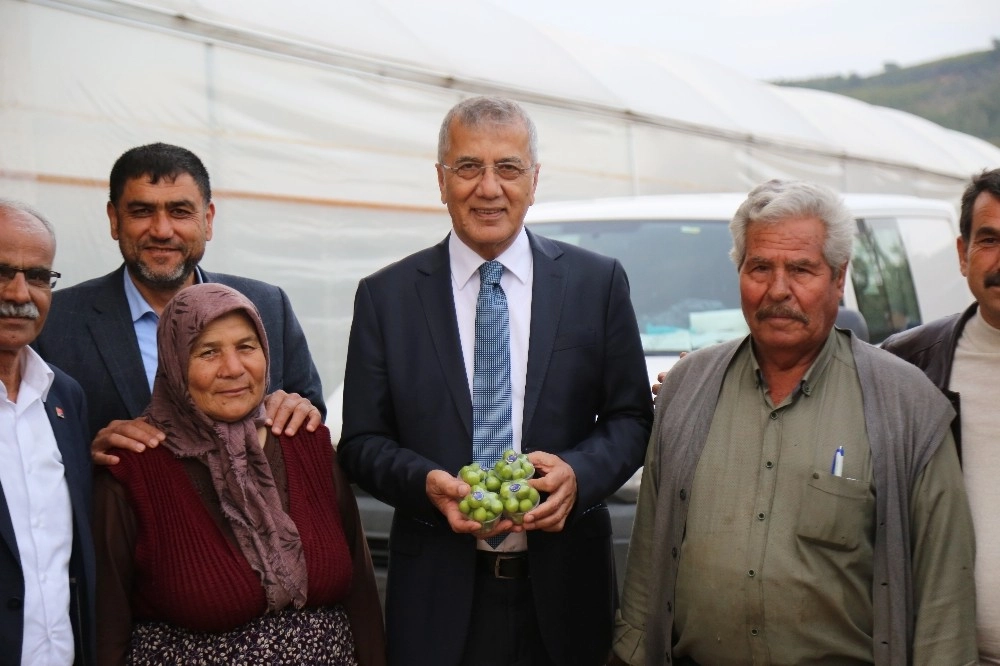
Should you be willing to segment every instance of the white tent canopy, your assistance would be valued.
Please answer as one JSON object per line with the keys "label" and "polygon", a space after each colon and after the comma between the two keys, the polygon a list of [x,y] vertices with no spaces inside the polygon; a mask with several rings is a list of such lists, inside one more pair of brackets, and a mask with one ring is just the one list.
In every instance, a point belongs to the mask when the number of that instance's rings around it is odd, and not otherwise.
{"label": "white tent canopy", "polygon": [[104,216],[107,175],[115,158],[129,147],[158,140],[186,146],[203,158],[212,176],[218,215],[205,263],[211,269],[252,275],[285,287],[302,319],[326,386],[340,383],[354,288],[359,277],[445,234],[449,225],[439,200],[434,169],[438,124],[448,108],[467,95],[490,92],[520,99],[539,126],[541,171],[538,200],[698,191],[744,191],[769,177],[804,177],[847,191],[901,193],[955,200],[970,173],[1000,164],[1000,148],[909,115],[820,92],[776,87],[744,77],[711,62],[677,53],[622,48],[540,28],[486,0],[460,3],[442,0],[265,1],[0,0],[0,195],[23,199],[52,217],[60,239],[58,264],[67,285],[107,272],[120,262]]}

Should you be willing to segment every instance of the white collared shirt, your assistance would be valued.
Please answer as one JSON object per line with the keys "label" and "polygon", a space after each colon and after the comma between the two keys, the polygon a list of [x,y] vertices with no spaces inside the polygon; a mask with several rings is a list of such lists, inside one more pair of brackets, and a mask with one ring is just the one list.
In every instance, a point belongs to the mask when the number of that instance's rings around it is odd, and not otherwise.
{"label": "white collared shirt", "polygon": [[[523,226],[510,247],[496,258],[505,267],[500,283],[507,297],[510,331],[513,447],[519,453],[521,446],[528,351],[529,345],[533,274],[533,256],[526,232]],[[449,251],[453,293],[464,362],[471,397],[474,371],[475,327],[476,307],[480,285],[479,268],[485,260],[465,244],[452,232],[449,238]],[[527,548],[525,533],[510,534],[496,550],[505,551],[521,551]],[[493,550],[484,541],[479,540],[479,549]],[[454,474],[459,470],[449,470]]]}
{"label": "white collared shirt", "polygon": [[0,383],[0,480],[14,530],[24,583],[23,617],[24,629],[20,663],[24,666],[43,664],[47,666],[72,665],[74,661],[74,639],[70,616],[69,566],[73,537],[72,510],[63,462],[44,405],[54,377],[53,372],[29,346],[21,351],[21,383],[18,389],[16,403],[9,400],[7,387]]}

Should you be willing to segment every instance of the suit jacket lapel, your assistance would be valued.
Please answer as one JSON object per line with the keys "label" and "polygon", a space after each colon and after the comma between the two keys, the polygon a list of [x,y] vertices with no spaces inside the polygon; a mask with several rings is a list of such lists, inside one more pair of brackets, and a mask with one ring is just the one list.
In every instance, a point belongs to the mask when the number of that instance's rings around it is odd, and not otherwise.
{"label": "suit jacket lapel", "polygon": [[0,490],[0,538],[12,554],[15,561],[20,561],[16,538],[5,495]]}
{"label": "suit jacket lapel", "polygon": [[562,254],[562,249],[547,239],[537,236],[527,231],[533,254],[533,272],[530,335],[525,392],[522,432],[522,447],[529,442],[531,422],[541,394],[560,319],[566,289],[565,268],[557,261]]}
{"label": "suit jacket lapel", "polygon": [[138,417],[149,403],[151,396],[123,285],[123,267],[111,275],[111,282],[94,304],[94,313],[88,325],[97,347],[119,394],[132,417]]}
{"label": "suit jacket lapel", "polygon": [[[76,461],[80,451],[87,451],[88,443],[83,441],[82,432],[74,431],[71,424],[80,425],[80,416],[73,412],[70,403],[66,402],[57,380],[51,388],[44,404],[44,408],[53,432],[54,437],[62,457],[67,485],[71,498],[72,512],[77,514],[89,506],[89,498],[84,497],[85,492],[80,474],[88,470],[80,470]],[[0,491],[0,537],[14,556],[15,560],[19,561],[19,551],[5,495]],[[86,520],[80,523],[78,515],[75,519],[76,524],[88,524]],[[57,409],[62,410],[61,416]]]}
{"label": "suit jacket lapel", "polygon": [[435,351],[440,362],[447,386],[452,396],[459,414],[471,440],[472,434],[472,402],[462,355],[454,304],[447,239],[438,244],[425,265],[419,267],[416,288]]}
{"label": "suit jacket lapel", "polygon": [[[81,470],[77,461],[81,451],[89,451],[89,442],[83,441],[82,434],[76,427],[80,422],[80,416],[75,413],[75,409],[66,399],[58,378],[50,390],[45,403],[45,410],[52,428],[53,434],[63,460],[65,477],[71,501],[75,525],[89,525],[89,516],[77,515],[91,504],[83,485],[84,481],[80,475],[89,472],[88,468]],[[58,410],[62,410],[62,416]]]}

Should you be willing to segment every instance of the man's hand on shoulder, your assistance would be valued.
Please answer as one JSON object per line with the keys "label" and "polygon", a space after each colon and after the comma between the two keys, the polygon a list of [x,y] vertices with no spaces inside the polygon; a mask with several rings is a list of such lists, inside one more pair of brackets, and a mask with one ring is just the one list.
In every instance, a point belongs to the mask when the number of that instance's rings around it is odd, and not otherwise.
{"label": "man's hand on shoulder", "polygon": [[541,493],[548,493],[548,497],[539,505],[524,516],[524,528],[530,530],[539,529],[552,532],[557,532],[563,529],[566,521],[575,504],[577,496],[577,483],[575,473],[571,466],[556,455],[540,451],[535,451],[528,454],[528,459],[542,476],[531,480],[530,484]]}
{"label": "man's hand on shoulder", "polygon": [[279,435],[294,436],[303,425],[308,432],[315,432],[322,422],[321,412],[307,399],[296,393],[288,393],[282,390],[278,390],[265,397],[265,409],[267,417],[267,425],[271,426],[272,434]]}
{"label": "man's hand on shoulder", "polygon": [[156,448],[165,438],[165,434],[141,418],[130,420],[115,420],[99,431],[91,445],[91,457],[93,462],[98,465],[113,465],[119,462],[119,457],[107,453],[110,449],[117,448],[129,450],[136,452],[142,452],[147,448]]}
{"label": "man's hand on shoulder", "polygon": [[667,371],[662,371],[657,374],[657,382],[651,385],[651,392],[654,397],[658,395],[663,382],[666,376]]}
{"label": "man's hand on shoulder", "polygon": [[[661,388],[663,382],[667,374],[667,371],[662,371],[657,374],[657,382],[651,385],[651,392],[653,396],[657,396]],[[679,353],[679,358],[684,358],[689,352],[683,351]]]}

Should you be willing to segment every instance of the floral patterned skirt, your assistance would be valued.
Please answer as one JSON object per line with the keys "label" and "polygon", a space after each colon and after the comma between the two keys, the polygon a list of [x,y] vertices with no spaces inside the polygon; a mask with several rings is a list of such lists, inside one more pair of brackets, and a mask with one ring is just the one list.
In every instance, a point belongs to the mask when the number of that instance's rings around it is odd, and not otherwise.
{"label": "floral patterned skirt", "polygon": [[272,666],[301,665],[357,666],[353,638],[346,613],[340,605],[334,607],[296,610],[289,609],[257,618],[237,629],[222,633],[193,632],[170,624],[149,622],[136,623],[133,630],[127,663],[134,666]]}

